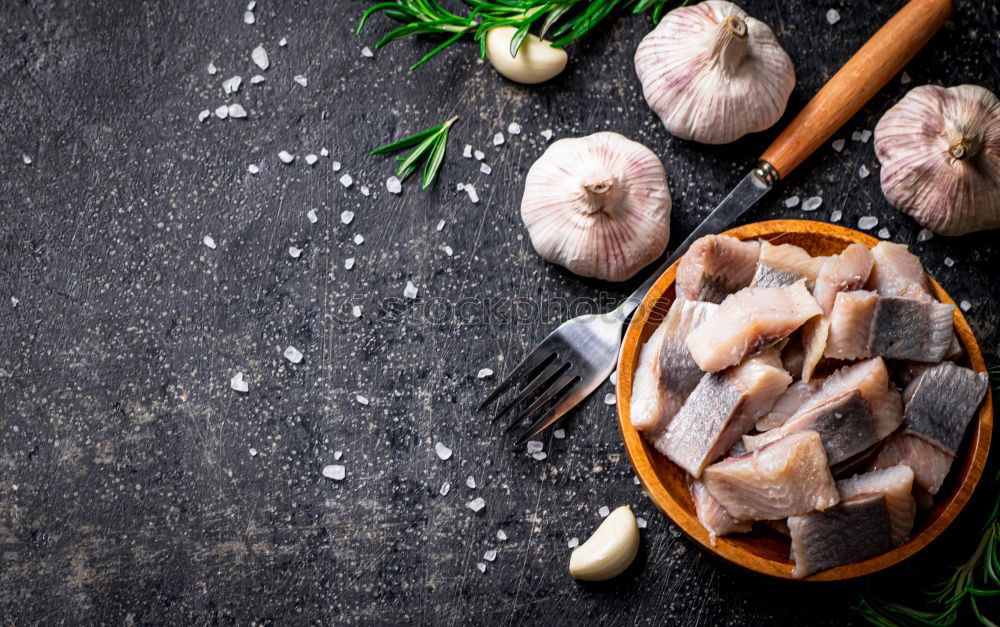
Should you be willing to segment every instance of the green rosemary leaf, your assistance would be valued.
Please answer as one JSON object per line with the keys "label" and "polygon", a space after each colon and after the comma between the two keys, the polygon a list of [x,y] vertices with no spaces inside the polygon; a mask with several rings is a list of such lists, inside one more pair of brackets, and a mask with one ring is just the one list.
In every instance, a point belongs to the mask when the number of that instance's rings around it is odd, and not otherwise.
{"label": "green rosemary leaf", "polygon": [[397,171],[397,175],[401,181],[405,181],[417,170],[420,159],[433,148],[435,142],[436,134],[420,144],[403,160]]}
{"label": "green rosemary leaf", "polygon": [[524,39],[527,35],[531,26],[531,22],[521,25],[515,33],[510,42],[509,49],[511,56],[516,58],[518,51]]}
{"label": "green rosemary leaf", "polygon": [[438,125],[392,143],[382,146],[371,151],[370,155],[376,155],[389,153],[404,149],[419,143],[440,130],[443,125]]}
{"label": "green rosemary leaf", "polygon": [[440,167],[443,162],[447,141],[447,130],[436,140],[435,146],[425,164],[422,179],[421,188],[426,189],[434,180]]}
{"label": "green rosemary leaf", "polygon": [[454,43],[459,39],[466,34],[466,31],[459,31],[436,47],[417,62],[410,66],[409,70],[414,70]]}
{"label": "green rosemary leaf", "polygon": [[400,163],[395,173],[401,182],[406,180],[418,170],[422,161],[424,166],[421,188],[426,188],[434,181],[443,162],[450,129],[457,119],[457,115],[443,123],[392,143],[378,148],[372,151],[373,155],[395,152],[416,146],[408,155],[394,157]]}

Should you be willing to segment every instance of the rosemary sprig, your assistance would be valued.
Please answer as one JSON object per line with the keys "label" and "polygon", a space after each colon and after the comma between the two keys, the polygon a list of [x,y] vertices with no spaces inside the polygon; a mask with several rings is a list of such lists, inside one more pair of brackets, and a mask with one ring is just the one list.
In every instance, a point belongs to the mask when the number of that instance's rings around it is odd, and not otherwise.
{"label": "rosemary sprig", "polygon": [[634,15],[652,8],[654,23],[658,22],[667,3],[673,3],[678,0],[462,0],[472,11],[467,15],[460,15],[444,9],[437,0],[383,0],[365,10],[355,33],[359,36],[367,21],[373,14],[380,13],[402,24],[384,35],[376,44],[376,49],[396,40],[422,34],[433,34],[447,36],[444,41],[411,66],[412,71],[468,34],[480,44],[480,56],[485,57],[485,37],[489,30],[502,26],[512,26],[518,29],[511,42],[510,53],[515,56],[524,38],[536,25],[540,38],[551,32],[552,46],[562,47],[587,34],[609,15],[619,8],[629,9]]}
{"label": "rosemary sprig", "polygon": [[[960,623],[962,606],[967,605],[973,617],[982,625],[989,627],[997,627],[996,623],[982,613],[979,602],[983,597],[1000,597],[1000,499],[998,499],[984,526],[980,540],[975,550],[966,562],[956,567],[950,576],[924,591],[931,609],[923,610],[884,600],[870,598],[864,595],[854,608],[864,620],[879,627],[916,626],[946,627]],[[1000,393],[1000,369],[990,369],[990,376],[995,390]],[[1000,485],[1000,473],[995,479]]]}
{"label": "rosemary sprig", "polygon": [[424,162],[421,184],[421,188],[425,189],[434,181],[443,162],[450,128],[457,121],[458,115],[441,124],[373,150],[370,154],[375,155],[392,153],[416,146],[408,155],[395,158],[400,162],[396,175],[401,182],[405,181],[419,169],[421,160]]}

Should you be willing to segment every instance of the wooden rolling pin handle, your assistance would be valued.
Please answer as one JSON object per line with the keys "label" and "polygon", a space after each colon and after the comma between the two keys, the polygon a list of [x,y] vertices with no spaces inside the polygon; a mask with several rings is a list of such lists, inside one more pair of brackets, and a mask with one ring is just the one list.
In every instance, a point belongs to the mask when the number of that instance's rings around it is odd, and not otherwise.
{"label": "wooden rolling pin handle", "polygon": [[760,158],[774,167],[779,177],[784,178],[828,139],[867,103],[927,42],[952,14],[952,0],[911,0],[868,40],[822,88],[784,130]]}

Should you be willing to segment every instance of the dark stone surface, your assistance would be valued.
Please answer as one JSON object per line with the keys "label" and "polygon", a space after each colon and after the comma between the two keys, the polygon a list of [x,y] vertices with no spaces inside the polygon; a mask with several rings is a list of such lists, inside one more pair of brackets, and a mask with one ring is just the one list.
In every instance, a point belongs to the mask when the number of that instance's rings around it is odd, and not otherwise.
{"label": "dark stone surface", "polygon": [[[495,381],[475,378],[482,366],[504,373],[566,310],[511,318],[517,298],[540,307],[563,299],[592,309],[629,289],[580,279],[541,261],[530,248],[517,214],[522,176],[545,146],[538,132],[551,127],[558,138],[613,128],[662,154],[674,196],[674,234],[689,232],[773,137],[773,131],[723,147],[700,146],[668,138],[644,103],[630,61],[649,24],[647,17],[620,17],[572,49],[569,70],[548,86],[513,86],[475,59],[473,45],[457,45],[415,73],[404,69],[433,45],[425,40],[396,43],[367,59],[359,51],[387,27],[379,18],[360,41],[350,35],[363,2],[258,2],[256,25],[243,24],[241,2],[10,2],[0,4],[0,168],[0,317],[0,612],[11,623],[488,622],[492,623],[843,624],[860,588],[902,585],[914,589],[968,552],[996,488],[987,480],[974,505],[944,538],[915,560],[880,577],[840,586],[791,586],[753,578],[715,561],[680,536],[636,487],[602,389],[565,423],[566,440],[545,439],[548,459],[540,463],[509,449],[511,438],[470,409]],[[1000,250],[994,233],[915,244],[916,225],[886,205],[871,144],[849,141],[843,154],[824,147],[745,220],[802,216],[781,203],[787,196],[824,196],[815,220],[842,209],[844,225],[875,214],[896,240],[910,244],[949,291],[972,302],[969,319],[991,359],[996,357]],[[843,20],[831,28],[824,19],[827,4],[747,1],[744,8],[770,23],[796,63],[799,81],[788,110],[794,113],[898,4],[835,1]],[[989,0],[970,1],[907,69],[914,82],[998,84],[997,5]],[[579,585],[566,575],[568,539],[587,536],[599,521],[598,508],[627,503],[649,520],[638,565],[609,585]],[[366,155],[370,148],[454,115],[461,114],[439,184],[423,193],[411,182],[400,197],[385,192],[391,161]],[[908,89],[896,79],[837,136],[868,127]],[[244,104],[248,119],[198,121],[198,113],[231,100]],[[265,83],[251,86],[250,51],[262,42],[272,57]],[[491,176],[460,156],[465,142],[486,151]],[[342,450],[346,480],[330,482],[319,472]],[[496,149],[490,138],[516,120],[524,132]],[[237,96],[225,98],[220,82],[236,74],[244,79]],[[244,371],[251,391],[243,396],[229,389],[229,378]],[[483,200],[475,206],[454,185],[474,181]],[[439,461],[431,445],[440,439],[455,450],[451,460]],[[281,357],[289,343],[306,354],[295,367]],[[323,147],[332,153],[310,168],[302,157]],[[421,288],[417,302],[400,299],[407,280]],[[475,567],[491,547],[499,553],[483,575]],[[477,515],[464,506],[476,495],[487,503]],[[282,148],[299,156],[291,166],[276,160]],[[337,218],[347,208],[357,215],[348,227]],[[345,171],[356,181],[348,190],[337,182]],[[863,163],[874,173],[863,181],[855,174]],[[289,244],[304,249],[301,259],[289,258]]]}

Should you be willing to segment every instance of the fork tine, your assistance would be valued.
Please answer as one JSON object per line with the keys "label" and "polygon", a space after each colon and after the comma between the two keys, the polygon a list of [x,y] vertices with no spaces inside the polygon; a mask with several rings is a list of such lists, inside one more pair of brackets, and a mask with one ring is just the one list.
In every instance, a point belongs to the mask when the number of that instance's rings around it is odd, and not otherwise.
{"label": "fork tine", "polygon": [[510,430],[524,419],[528,417],[561,392],[568,386],[576,381],[576,375],[566,372],[553,382],[532,404],[528,409],[521,413],[505,428],[505,432]]}
{"label": "fork tine", "polygon": [[553,356],[552,351],[543,350],[542,345],[539,345],[520,362],[479,405],[476,409],[477,413],[497,398],[515,382],[541,365],[548,359]]}
{"label": "fork tine", "polygon": [[579,400],[575,398],[571,394],[567,394],[558,404],[547,412],[529,428],[529,430],[517,440],[514,447],[520,447],[530,439],[540,433],[560,419],[564,414],[575,406]]}
{"label": "fork tine", "polygon": [[533,378],[523,390],[512,400],[505,405],[493,418],[494,421],[505,415],[510,409],[524,401],[561,370],[566,365],[555,359],[550,362],[537,376]]}

